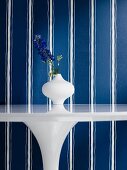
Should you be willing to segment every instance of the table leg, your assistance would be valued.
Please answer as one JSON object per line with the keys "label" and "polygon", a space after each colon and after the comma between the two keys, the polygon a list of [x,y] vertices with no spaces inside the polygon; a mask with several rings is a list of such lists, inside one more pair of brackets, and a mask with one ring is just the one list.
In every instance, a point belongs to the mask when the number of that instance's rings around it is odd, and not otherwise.
{"label": "table leg", "polygon": [[66,122],[50,121],[46,122],[36,121],[32,120],[34,121],[30,121],[26,122],[26,124],[31,130],[35,136],[39,144],[41,150],[43,162],[44,170],[58,170],[59,168],[59,162],[61,150],[65,139],[67,135],[72,128],[76,123],[77,122]]}

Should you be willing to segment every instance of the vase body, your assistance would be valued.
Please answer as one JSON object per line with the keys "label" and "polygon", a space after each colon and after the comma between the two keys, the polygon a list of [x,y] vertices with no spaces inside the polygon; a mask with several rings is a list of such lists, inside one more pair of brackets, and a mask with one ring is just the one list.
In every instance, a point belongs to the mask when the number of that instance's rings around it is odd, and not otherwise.
{"label": "vase body", "polygon": [[42,86],[42,92],[46,97],[50,98],[53,102],[53,104],[63,104],[65,100],[71,96],[72,96],[72,95],[74,92],[74,86],[69,82],[63,79],[64,78],[60,75],[62,74],[58,74],[53,78],[54,79],[46,83]]}

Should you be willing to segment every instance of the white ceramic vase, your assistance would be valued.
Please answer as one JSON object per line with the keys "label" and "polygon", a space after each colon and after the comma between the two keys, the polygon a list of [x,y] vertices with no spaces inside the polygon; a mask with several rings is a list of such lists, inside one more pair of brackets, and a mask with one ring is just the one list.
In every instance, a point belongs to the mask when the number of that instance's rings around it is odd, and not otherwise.
{"label": "white ceramic vase", "polygon": [[53,102],[53,104],[63,104],[66,99],[73,95],[74,91],[74,86],[69,82],[63,79],[64,78],[60,75],[62,74],[57,74],[52,80],[46,83],[42,86],[42,92],[46,97],[50,98]]}

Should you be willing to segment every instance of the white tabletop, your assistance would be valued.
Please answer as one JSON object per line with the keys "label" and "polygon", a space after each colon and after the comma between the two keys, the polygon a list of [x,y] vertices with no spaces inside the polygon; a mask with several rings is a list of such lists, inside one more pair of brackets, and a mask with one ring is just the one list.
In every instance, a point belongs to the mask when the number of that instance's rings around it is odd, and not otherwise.
{"label": "white tabletop", "polygon": [[[0,106],[0,122],[16,122],[35,121],[72,121],[81,122],[100,121],[120,121],[127,120],[127,105],[115,105],[115,109],[116,110],[112,111],[112,106],[110,105],[94,105],[94,111],[91,111],[91,109],[90,105],[64,105],[64,108],[61,108],[61,106],[58,106],[52,107],[51,111],[49,111],[49,107],[46,105],[31,105],[31,107],[28,107],[28,105],[15,105],[7,106],[3,105],[5,106]],[[71,113],[70,111],[71,109]]]}

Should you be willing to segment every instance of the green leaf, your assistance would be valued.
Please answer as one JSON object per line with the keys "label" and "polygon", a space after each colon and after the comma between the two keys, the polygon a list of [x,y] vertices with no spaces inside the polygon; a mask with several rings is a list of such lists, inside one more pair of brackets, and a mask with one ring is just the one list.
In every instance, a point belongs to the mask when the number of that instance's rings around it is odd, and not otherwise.
{"label": "green leaf", "polygon": [[58,55],[57,58],[58,63],[63,57],[61,56],[63,55]]}
{"label": "green leaf", "polygon": [[59,73],[59,69],[58,68],[54,68],[53,71],[53,75],[55,75]]}

